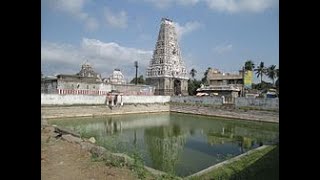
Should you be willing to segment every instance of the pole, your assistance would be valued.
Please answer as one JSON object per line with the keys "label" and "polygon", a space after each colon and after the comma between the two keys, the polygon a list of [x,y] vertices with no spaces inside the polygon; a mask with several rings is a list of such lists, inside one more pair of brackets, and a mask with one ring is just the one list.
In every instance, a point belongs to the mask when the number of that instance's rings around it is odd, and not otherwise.
{"label": "pole", "polygon": [[137,73],[138,67],[136,67],[136,80],[135,84],[137,85],[138,81],[137,77]]}
{"label": "pole", "polygon": [[242,74],[243,80],[242,93],[242,97],[244,97],[244,88],[245,82],[244,84],[245,78],[244,79],[245,75],[245,68],[243,65],[242,72],[243,70]]}
{"label": "pole", "polygon": [[136,61],[134,62],[136,69],[136,79],[135,83],[137,86],[138,81],[137,77],[138,69],[138,62]]}

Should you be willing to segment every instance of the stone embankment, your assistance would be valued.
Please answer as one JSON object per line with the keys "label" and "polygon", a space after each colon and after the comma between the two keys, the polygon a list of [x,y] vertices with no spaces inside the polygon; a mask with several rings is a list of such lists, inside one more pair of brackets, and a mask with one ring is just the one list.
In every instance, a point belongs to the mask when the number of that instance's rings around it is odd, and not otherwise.
{"label": "stone embankment", "polygon": [[105,105],[101,105],[83,106],[85,105],[77,106],[45,106],[41,107],[41,109],[42,117],[46,119],[55,118],[77,117],[96,116],[113,115],[120,114],[143,113],[167,112],[169,111],[169,105],[167,104],[136,104],[134,105],[125,105],[121,107],[113,107],[112,109]]}
{"label": "stone embankment", "polygon": [[173,112],[192,114],[204,115],[209,116],[225,117],[226,118],[249,120],[255,121],[270,122],[278,123],[279,121],[279,112],[275,111],[252,110],[245,110],[241,109],[229,108],[224,109],[220,107],[213,107],[201,106],[179,105],[170,105],[170,111]]}
{"label": "stone embankment", "polygon": [[105,106],[106,105],[90,106],[44,106],[41,108],[42,118],[48,119],[53,118],[81,117],[90,116],[96,116],[113,115],[120,114],[143,113],[172,112],[203,115],[239,119],[257,121],[270,122],[279,123],[279,112],[277,111],[254,110],[240,109],[227,107],[203,106],[199,105],[167,104],[132,104],[130,105],[125,105],[122,107],[115,107],[111,109]]}

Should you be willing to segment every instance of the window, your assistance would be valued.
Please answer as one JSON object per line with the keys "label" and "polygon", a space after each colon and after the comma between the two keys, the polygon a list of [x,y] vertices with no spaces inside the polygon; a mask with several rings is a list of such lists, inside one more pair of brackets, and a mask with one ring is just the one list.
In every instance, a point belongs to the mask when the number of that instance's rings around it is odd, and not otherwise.
{"label": "window", "polygon": [[89,89],[89,85],[87,85],[87,89]]}

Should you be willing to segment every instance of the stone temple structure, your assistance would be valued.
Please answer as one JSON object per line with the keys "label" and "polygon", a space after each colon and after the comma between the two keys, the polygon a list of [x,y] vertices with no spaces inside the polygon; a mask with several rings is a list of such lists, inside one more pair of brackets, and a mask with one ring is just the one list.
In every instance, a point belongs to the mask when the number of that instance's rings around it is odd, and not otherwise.
{"label": "stone temple structure", "polygon": [[111,84],[126,84],[126,82],[124,76],[120,70],[121,69],[114,69],[113,73],[106,79],[104,79],[104,82]]}
{"label": "stone temple structure", "polygon": [[147,71],[146,84],[155,86],[155,95],[188,95],[188,77],[187,73],[186,68],[182,60],[181,54],[177,38],[177,35],[174,24],[172,20],[166,18],[162,18],[161,23],[160,29],[157,42],[155,46],[155,49]]}

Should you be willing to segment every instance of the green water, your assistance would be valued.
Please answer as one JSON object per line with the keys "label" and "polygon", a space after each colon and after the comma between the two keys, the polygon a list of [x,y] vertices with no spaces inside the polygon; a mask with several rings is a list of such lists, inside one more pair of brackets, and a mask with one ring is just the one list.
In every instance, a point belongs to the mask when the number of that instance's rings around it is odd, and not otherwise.
{"label": "green water", "polygon": [[158,114],[147,114],[119,115],[95,118],[73,118],[54,120],[50,120],[49,123],[68,128],[79,133],[86,138],[94,137],[98,144],[114,152],[121,152],[130,155],[137,152],[141,155],[146,165],[162,171],[182,177],[187,176],[220,162],[238,155],[264,144],[273,144],[279,141],[279,124],[257,122],[253,122],[238,120],[229,120],[220,118],[181,114],[177,113],[160,113]]}

